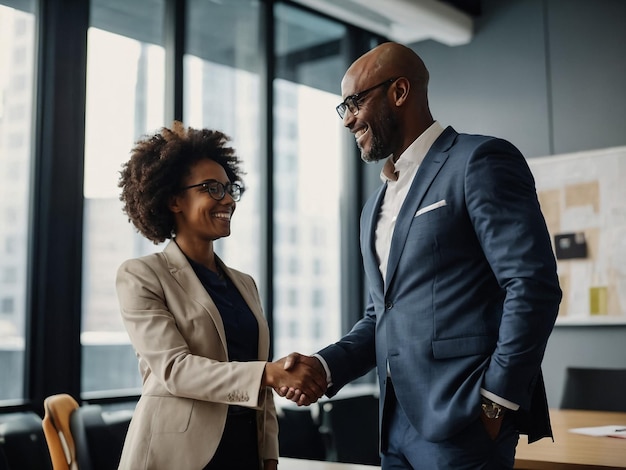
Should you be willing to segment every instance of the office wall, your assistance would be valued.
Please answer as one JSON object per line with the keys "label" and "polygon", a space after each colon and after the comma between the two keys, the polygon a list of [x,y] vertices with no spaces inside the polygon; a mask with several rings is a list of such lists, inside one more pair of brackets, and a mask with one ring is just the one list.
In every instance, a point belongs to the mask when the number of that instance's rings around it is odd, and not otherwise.
{"label": "office wall", "polygon": [[623,49],[626,42],[626,3],[619,0],[521,0],[502,2],[495,0],[484,0],[483,14],[476,22],[475,36],[469,45],[458,47],[449,47],[430,41],[414,44],[413,48],[422,56],[431,73],[430,100],[434,116],[460,131],[492,134],[506,138],[518,146],[527,157],[533,157],[624,145],[626,141],[626,61]]}
{"label": "office wall", "polygon": [[[495,135],[510,140],[529,158],[541,156],[626,145],[626,56],[623,49],[626,44],[626,2],[619,0],[513,0],[509,1],[483,0],[483,13],[475,22],[475,36],[467,46],[449,47],[430,40],[410,45],[424,60],[431,73],[430,104],[435,118],[461,132]],[[626,367],[626,325],[620,326],[556,326],[549,343],[543,364],[550,406],[559,406],[566,366]],[[379,183],[380,164],[373,164],[366,167],[365,193],[370,193]]]}

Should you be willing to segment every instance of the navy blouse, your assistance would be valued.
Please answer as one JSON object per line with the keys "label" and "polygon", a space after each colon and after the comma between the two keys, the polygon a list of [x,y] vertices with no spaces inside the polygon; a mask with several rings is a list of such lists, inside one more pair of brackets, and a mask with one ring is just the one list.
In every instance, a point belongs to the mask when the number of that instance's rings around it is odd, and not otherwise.
{"label": "navy blouse", "polygon": [[256,318],[238,290],[229,278],[225,275],[216,273],[202,265],[188,258],[190,263],[196,274],[217,307],[221,316],[225,329],[229,361],[244,362],[258,360],[258,340],[259,330]]}

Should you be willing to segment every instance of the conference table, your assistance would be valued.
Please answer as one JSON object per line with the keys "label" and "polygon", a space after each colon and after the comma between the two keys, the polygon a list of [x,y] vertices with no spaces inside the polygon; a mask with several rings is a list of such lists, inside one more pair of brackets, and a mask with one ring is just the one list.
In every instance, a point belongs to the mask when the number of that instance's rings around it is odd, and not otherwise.
{"label": "conference table", "polygon": [[[554,442],[548,437],[529,445],[526,436],[521,436],[516,452],[515,469],[526,470],[597,470],[626,469],[626,439],[604,436],[591,436],[569,432],[570,429],[615,425],[626,426],[626,412],[610,412],[552,409],[550,412],[554,437]],[[279,468],[283,470],[373,470],[381,467],[364,465],[281,458]]]}
{"label": "conference table", "polygon": [[589,470],[626,469],[626,439],[606,436],[594,436],[572,433],[569,429],[617,425],[626,428],[626,412],[609,412],[553,409],[550,412],[554,438],[554,443],[548,437],[529,445],[526,436],[521,436],[517,447],[515,469],[542,470]]}
{"label": "conference table", "polygon": [[378,466],[373,466],[357,464],[320,461],[307,460],[281,457],[279,461],[279,470],[374,470],[381,468]]}

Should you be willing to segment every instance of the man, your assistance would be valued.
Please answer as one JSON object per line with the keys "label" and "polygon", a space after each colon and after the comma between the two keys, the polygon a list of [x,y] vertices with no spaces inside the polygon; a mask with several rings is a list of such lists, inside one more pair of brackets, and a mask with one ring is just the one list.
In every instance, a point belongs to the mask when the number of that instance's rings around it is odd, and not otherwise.
{"label": "man", "polygon": [[[361,250],[369,288],[369,301],[364,316],[343,339],[310,357],[294,353],[287,358],[286,368],[303,361],[321,371],[324,366],[329,381],[328,396],[376,366],[380,385],[381,449],[383,469],[512,469],[519,433],[528,434],[529,442],[552,435],[540,364],[558,312],[561,295],[549,236],[538,202],[532,176],[523,156],[511,143],[491,137],[461,134],[434,121],[429,110],[427,92],[429,74],[421,59],[409,47],[387,42],[366,53],[351,65],[341,83],[344,101],[336,108],[346,127],[354,134],[364,162],[386,159],[381,174],[383,185],[365,204],[361,218]],[[298,390],[282,388],[277,392],[303,405],[312,400]]]}

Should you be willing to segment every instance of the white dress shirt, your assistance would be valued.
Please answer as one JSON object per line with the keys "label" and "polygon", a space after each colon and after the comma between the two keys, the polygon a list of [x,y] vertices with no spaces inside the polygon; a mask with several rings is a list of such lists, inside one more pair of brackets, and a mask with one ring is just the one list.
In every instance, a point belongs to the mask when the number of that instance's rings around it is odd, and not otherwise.
{"label": "white dress shirt", "polygon": [[384,282],[385,281],[390,247],[397,217],[404,202],[419,167],[431,146],[444,130],[440,123],[436,121],[425,131],[394,161],[394,155],[389,156],[382,169],[380,176],[382,181],[387,183],[387,188],[381,206],[375,233],[375,248],[379,263],[379,268]]}

